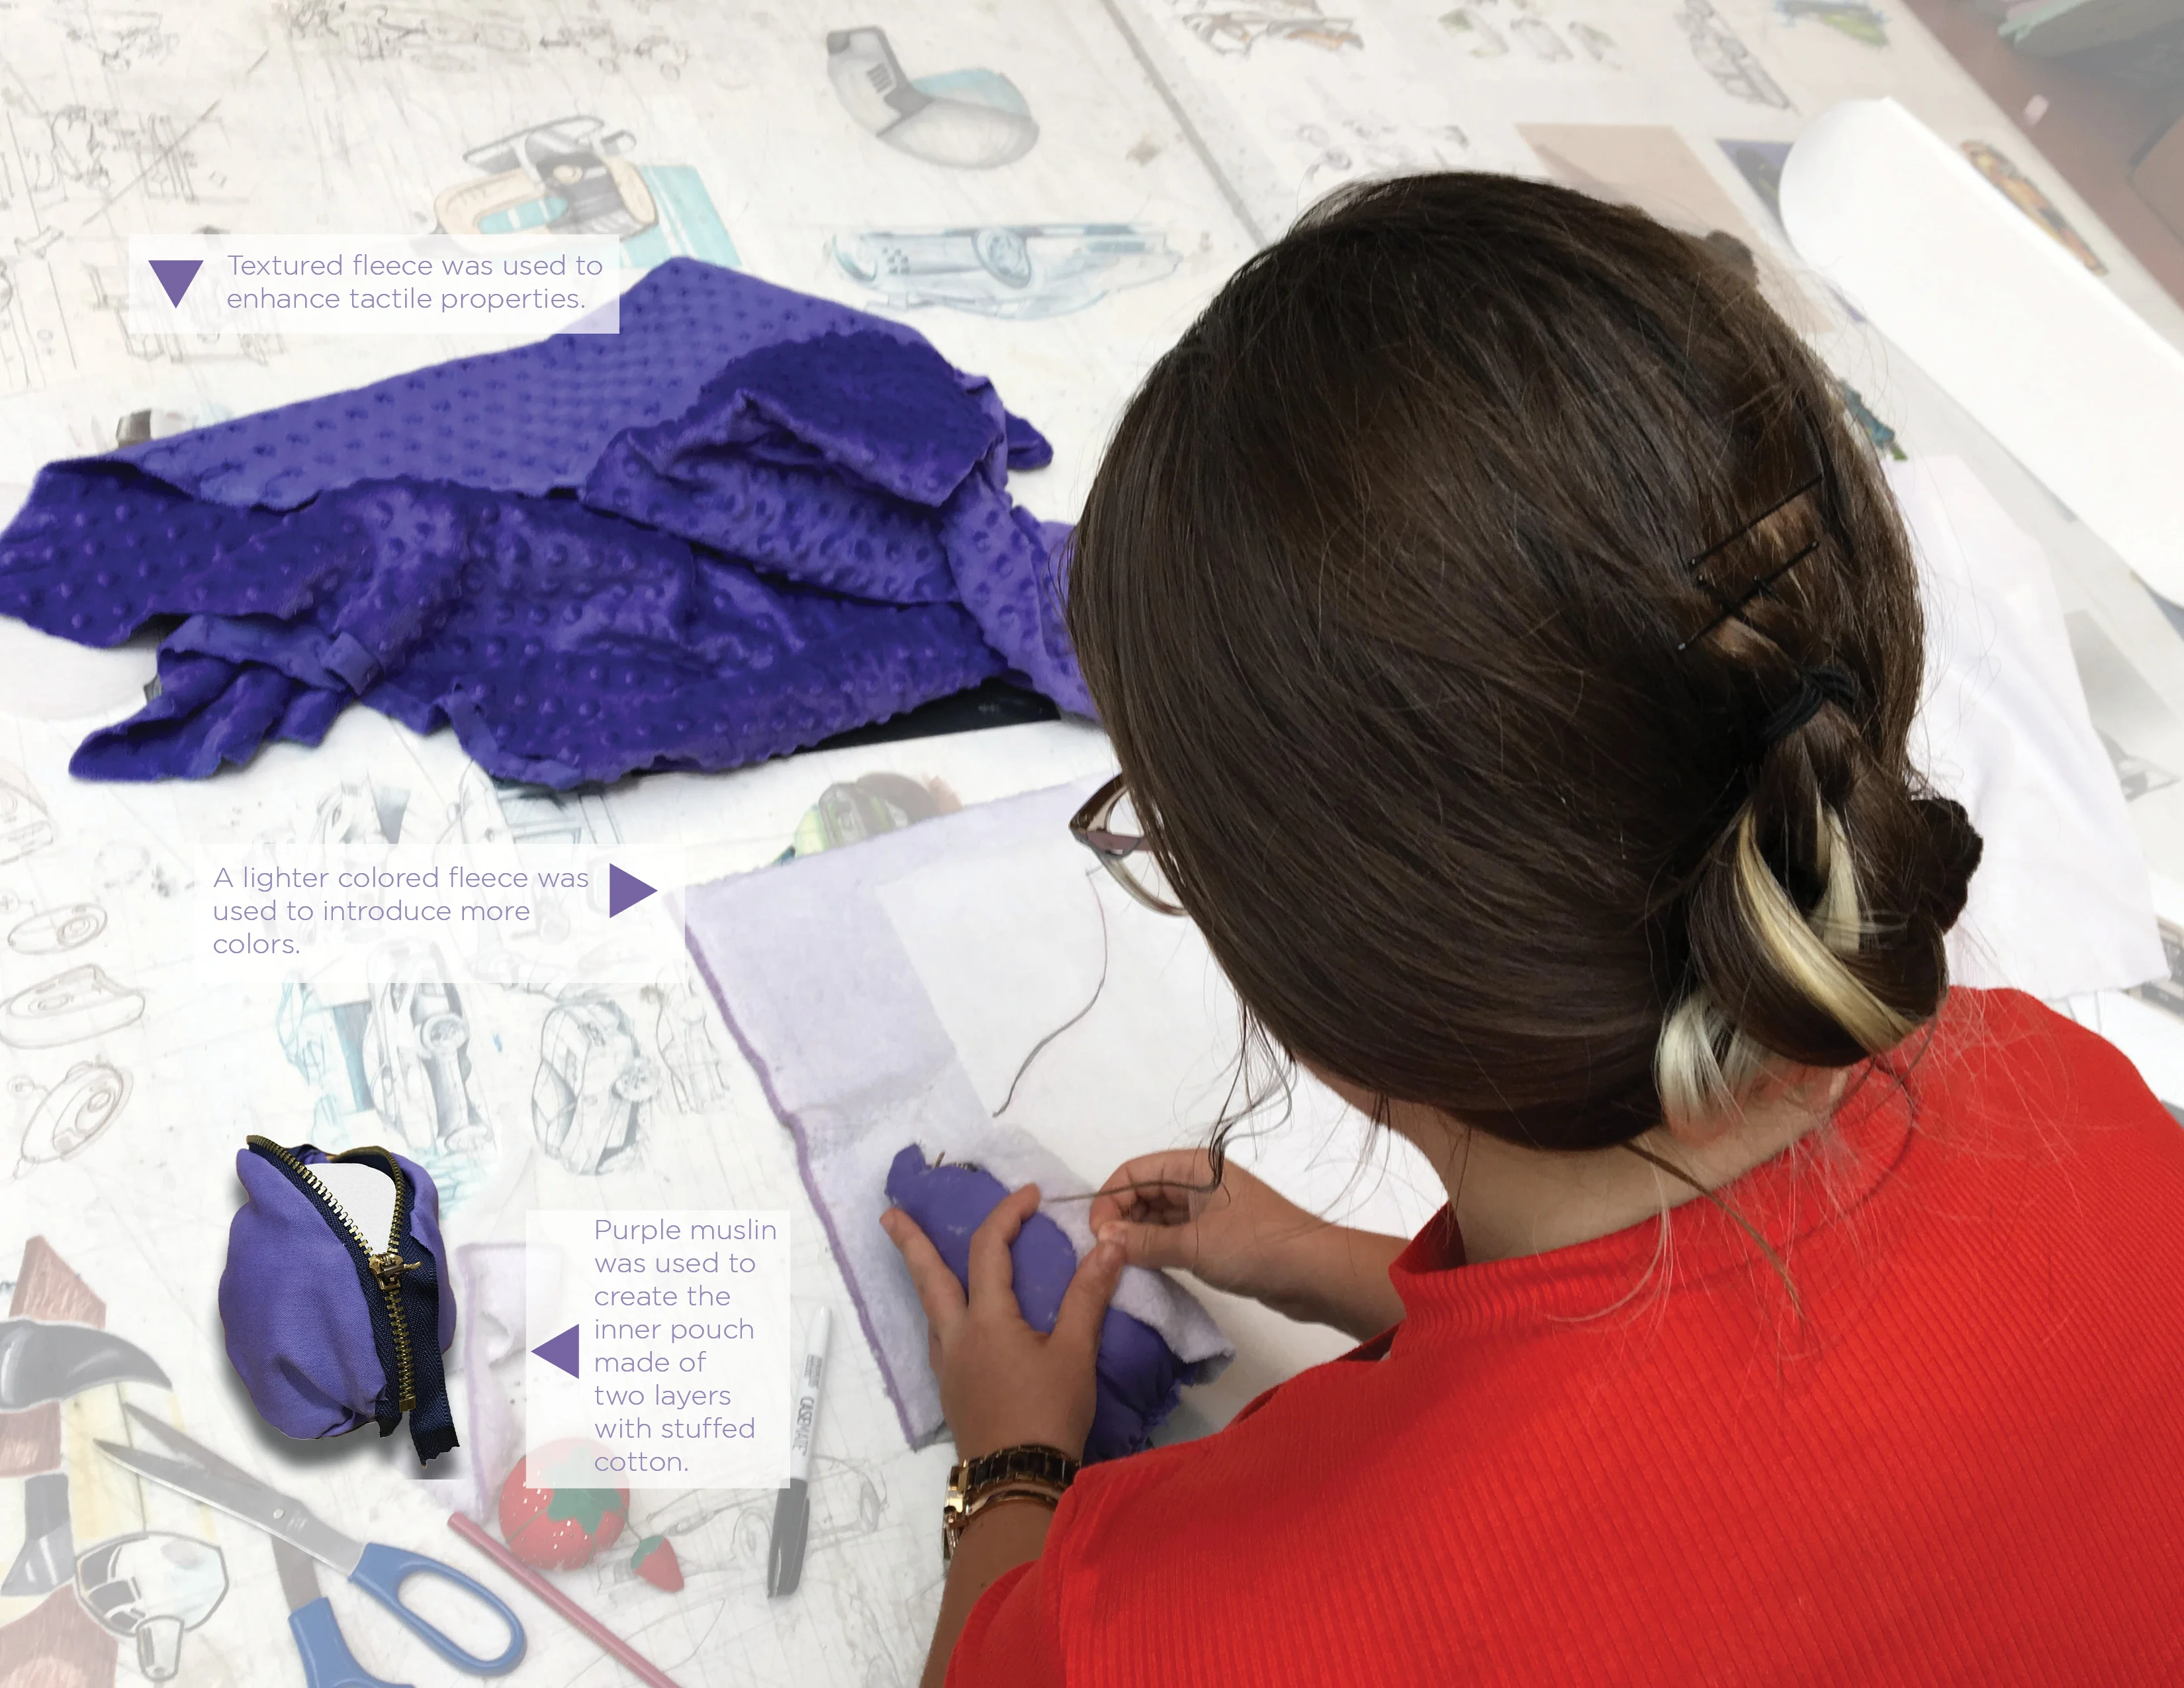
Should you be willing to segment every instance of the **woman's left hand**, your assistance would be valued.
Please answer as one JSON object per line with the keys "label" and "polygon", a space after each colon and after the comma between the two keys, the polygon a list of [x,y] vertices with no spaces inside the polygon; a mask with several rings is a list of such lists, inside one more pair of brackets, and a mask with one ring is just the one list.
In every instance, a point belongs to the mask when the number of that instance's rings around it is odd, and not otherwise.
{"label": "woman's left hand", "polygon": [[1011,1245],[1022,1223],[1039,1206],[1039,1189],[1027,1184],[1004,1198],[972,1234],[968,1260],[968,1295],[919,1227],[901,1210],[889,1208],[880,1223],[905,1259],[929,1323],[929,1358],[939,1385],[941,1406],[961,1458],[967,1459],[1022,1443],[1043,1444],[1080,1457],[1095,1415],[1095,1365],[1104,1316],[1123,1267],[1123,1251],[1118,1240],[1102,1240],[1080,1262],[1061,1301],[1051,1334],[1041,1334],[1023,1319],[1014,1290]]}

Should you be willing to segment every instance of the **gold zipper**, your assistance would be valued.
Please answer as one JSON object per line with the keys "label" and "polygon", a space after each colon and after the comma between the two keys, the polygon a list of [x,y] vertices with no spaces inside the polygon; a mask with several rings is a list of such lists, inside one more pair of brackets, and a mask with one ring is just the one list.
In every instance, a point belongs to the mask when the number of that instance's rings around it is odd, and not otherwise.
{"label": "gold zipper", "polygon": [[[377,1284],[388,1314],[397,1364],[396,1384],[400,1410],[406,1413],[415,1409],[415,1386],[410,1334],[401,1297],[403,1272],[417,1268],[403,1262],[399,1245],[408,1221],[409,1192],[407,1182],[389,1155],[386,1169],[396,1184],[397,1200],[387,1248],[376,1251],[355,1225],[344,1207],[307,1165],[283,1146],[254,1134],[248,1140],[251,1145],[270,1154],[306,1183],[336,1216],[365,1256],[368,1268]],[[328,1159],[337,1161],[371,1159],[386,1151],[368,1150],[351,1150]]]}

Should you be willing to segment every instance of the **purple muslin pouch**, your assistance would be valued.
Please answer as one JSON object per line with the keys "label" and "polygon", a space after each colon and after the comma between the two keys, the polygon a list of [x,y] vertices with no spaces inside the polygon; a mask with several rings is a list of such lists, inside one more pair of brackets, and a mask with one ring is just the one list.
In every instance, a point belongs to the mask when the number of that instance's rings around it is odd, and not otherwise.
{"label": "purple muslin pouch", "polygon": [[[1142,1450],[1178,1404],[1182,1383],[1190,1380],[1196,1369],[1178,1360],[1156,1330],[1136,1318],[1112,1306],[1105,1316],[1097,1362],[1095,1418],[1083,1456],[1088,1464]],[[967,1163],[928,1165],[915,1144],[903,1150],[892,1162],[885,1188],[889,1200],[919,1225],[958,1280],[967,1285],[970,1240],[978,1225],[1008,1192],[997,1178]],[[1058,1225],[1043,1214],[1034,1213],[1023,1223],[1011,1247],[1014,1290],[1025,1321],[1041,1332],[1051,1330],[1078,1262],[1073,1246]]]}
{"label": "purple muslin pouch", "polygon": [[[390,1435],[404,1417],[405,1372],[411,1437],[421,1461],[457,1446],[441,1356],[455,1339],[456,1306],[438,1222],[437,1187],[421,1166],[382,1148],[360,1148],[332,1157],[309,1144],[288,1149],[254,1136],[236,1160],[247,1200],[233,1217],[218,1298],[227,1353],[260,1416],[285,1435],[299,1439],[339,1435],[372,1422]],[[368,1250],[309,1168],[333,1158],[369,1162],[396,1178],[400,1262],[396,1272],[386,1240],[373,1239]]]}

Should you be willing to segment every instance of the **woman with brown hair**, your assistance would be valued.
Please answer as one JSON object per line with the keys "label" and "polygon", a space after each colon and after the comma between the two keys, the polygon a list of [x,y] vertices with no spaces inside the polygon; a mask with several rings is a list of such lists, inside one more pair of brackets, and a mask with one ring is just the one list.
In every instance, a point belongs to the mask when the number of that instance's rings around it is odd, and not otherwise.
{"label": "woman with brown hair", "polygon": [[[1242,269],[1131,401],[1072,542],[1067,620],[1123,771],[1078,828],[1143,900],[1193,917],[1259,1029],[1441,1171],[1450,1205],[1408,1244],[1318,1223],[1209,1150],[1153,1154],[1117,1169],[1054,1334],[1028,1329],[1011,1293],[1008,1244],[1037,1191],[1006,1201],[974,1241],[967,1295],[904,1215],[888,1216],[928,1311],[943,1401],[967,1475],[928,1684],[2121,1681],[2184,1678],[2184,1136],[2115,1050],[2019,994],[1948,989],[1943,944],[1981,850],[1963,810],[1925,790],[1906,752],[1923,669],[1915,565],[1882,477],[1819,366],[1742,276],[1641,214],[1517,179],[1443,174],[1346,190]],[[1356,1334],[1363,1346],[1269,1391],[1220,1433],[1078,1472],[1100,1313],[1123,1262],[1170,1267]]]}

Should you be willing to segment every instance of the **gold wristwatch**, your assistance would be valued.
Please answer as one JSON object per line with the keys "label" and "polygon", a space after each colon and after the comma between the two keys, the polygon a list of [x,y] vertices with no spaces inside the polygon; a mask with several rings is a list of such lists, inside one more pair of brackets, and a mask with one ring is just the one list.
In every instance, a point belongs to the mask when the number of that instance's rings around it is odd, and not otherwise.
{"label": "gold wristwatch", "polygon": [[969,1520],[990,1504],[1022,1498],[1038,1501],[1053,1509],[1079,1470],[1082,1462],[1049,1446],[1029,1444],[1008,1447],[956,1464],[950,1470],[943,1516],[943,1563],[950,1563],[958,1539]]}

